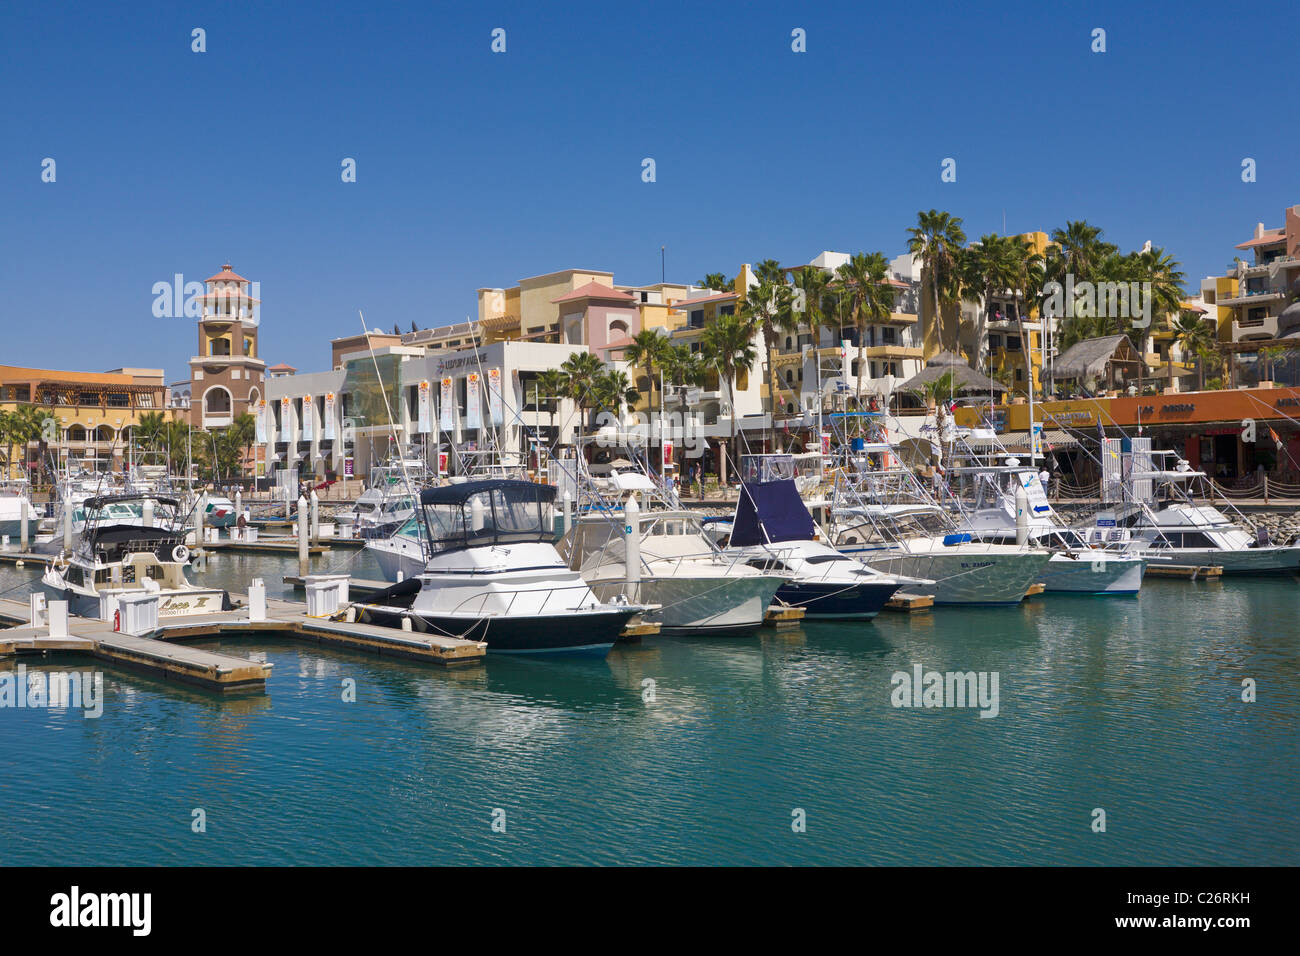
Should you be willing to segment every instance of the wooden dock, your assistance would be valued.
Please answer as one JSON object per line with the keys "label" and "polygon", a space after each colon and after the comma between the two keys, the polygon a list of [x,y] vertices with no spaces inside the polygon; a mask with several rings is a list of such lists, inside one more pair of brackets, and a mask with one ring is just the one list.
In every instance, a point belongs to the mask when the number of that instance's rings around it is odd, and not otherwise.
{"label": "wooden dock", "polygon": [[796,628],[801,624],[805,616],[806,608],[799,606],[780,606],[774,605],[769,607],[764,617],[763,626],[779,630],[784,630]]}
{"label": "wooden dock", "polygon": [[54,556],[45,554],[36,554],[29,552],[22,552],[15,550],[9,551],[0,551],[0,564],[7,564],[21,567],[27,564],[35,564],[43,567],[49,564]]}
{"label": "wooden dock", "polygon": [[88,655],[109,663],[192,684],[214,691],[264,691],[271,665],[249,659],[188,647],[179,642],[247,637],[271,634],[364,652],[451,667],[481,662],[486,652],[486,643],[367,624],[307,616],[305,604],[267,599],[265,620],[251,621],[247,607],[205,615],[180,616],[160,621],[158,628],[147,635],[134,636],[113,631],[111,624],[91,618],[69,617],[67,638],[50,638],[48,627],[29,627],[30,604],[0,598],[0,620],[21,625],[0,632],[0,658],[17,655],[62,653]]}
{"label": "wooden dock", "polygon": [[934,606],[934,595],[922,594],[911,594],[898,592],[885,604],[885,610],[908,613],[929,610]]}
{"label": "wooden dock", "polygon": [[[210,552],[226,551],[237,553],[265,553],[297,555],[299,550],[296,538],[278,538],[266,539],[260,538],[256,541],[247,541],[235,539],[223,538],[215,542],[206,541],[194,546],[198,549]],[[331,549],[326,545],[318,544],[308,546],[308,555],[317,556],[328,553]]]}
{"label": "wooden dock", "polygon": [[1161,563],[1149,562],[1145,572],[1147,576],[1191,580],[1216,580],[1221,579],[1224,569],[1220,566],[1186,566],[1172,565]]}
{"label": "wooden dock", "polygon": [[[173,644],[157,636],[134,636],[113,631],[109,623],[92,619],[74,617],[69,619],[69,637],[51,639],[47,627],[20,627],[0,631],[0,656],[67,654],[89,656],[107,663],[223,693],[238,691],[263,691],[272,665],[240,657]],[[22,602],[3,601],[5,617],[11,620],[20,615],[25,622],[30,607]]]}

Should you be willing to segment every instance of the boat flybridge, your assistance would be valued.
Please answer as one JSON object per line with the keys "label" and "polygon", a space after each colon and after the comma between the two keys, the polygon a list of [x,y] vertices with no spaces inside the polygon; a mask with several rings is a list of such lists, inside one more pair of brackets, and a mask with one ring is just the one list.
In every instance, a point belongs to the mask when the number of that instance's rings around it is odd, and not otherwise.
{"label": "boat flybridge", "polygon": [[[1089,542],[1128,553],[1137,553],[1177,567],[1220,566],[1224,574],[1268,574],[1300,571],[1300,544],[1273,544],[1264,528],[1251,535],[1216,506],[1196,503],[1196,487],[1208,478],[1204,472],[1195,470],[1174,451],[1150,449],[1150,438],[1127,439],[1128,450],[1121,450],[1121,439],[1105,439],[1114,446],[1103,449],[1103,501],[1110,503],[1094,516],[1093,525],[1084,532]],[[1235,511],[1227,501],[1223,506]]]}
{"label": "boat flybridge", "polygon": [[769,482],[743,482],[729,534],[726,553],[737,555],[754,569],[787,575],[789,579],[776,592],[780,603],[805,608],[805,619],[872,619],[903,586],[927,587],[934,582],[880,572],[838,551],[822,539],[792,477]]}
{"label": "boat flybridge", "polygon": [[153,592],[159,595],[158,616],[164,618],[217,612],[233,607],[228,594],[224,589],[194,586],[185,575],[191,554],[185,544],[185,516],[176,498],[143,494],[120,494],[88,498],[81,503],[87,517],[76,548],[53,558],[42,579],[42,587],[51,599],[68,601],[70,611],[81,616],[100,617],[104,611],[104,598],[126,593]]}
{"label": "boat flybridge", "polygon": [[830,539],[839,550],[887,573],[935,581],[929,589],[936,604],[998,605],[1019,603],[1044,574],[1052,552],[1031,543],[1007,544],[976,540],[971,531],[962,529],[899,459],[897,449],[888,442],[863,442],[854,447],[836,476],[831,507]]}
{"label": "boat flybridge", "polygon": [[974,486],[969,489],[969,499],[957,498],[957,521],[977,541],[1011,545],[1028,543],[1052,551],[1039,579],[1048,591],[1084,594],[1129,595],[1139,592],[1147,564],[1144,556],[1108,550],[1088,542],[1084,535],[1064,524],[1051,506],[1037,471],[1005,452],[982,464],[952,468],[952,474]]}
{"label": "boat flybridge", "polygon": [[724,554],[704,532],[698,515],[685,510],[648,510],[642,513],[632,493],[623,507],[580,513],[558,547],[561,554],[603,601],[614,601],[623,596],[632,601],[658,607],[644,615],[646,621],[659,624],[663,635],[739,635],[752,633],[762,625],[768,608],[787,576],[753,568],[735,554]]}
{"label": "boat flybridge", "polygon": [[570,569],[556,551],[550,513],[555,497],[555,487],[521,480],[487,479],[424,489],[420,494],[420,518],[428,560],[419,574],[374,595],[369,603],[358,605],[363,620],[397,627],[407,620],[415,630],[486,642],[489,652],[531,653],[609,649],[631,619],[648,608],[623,600],[603,604],[577,572]]}
{"label": "boat flybridge", "polygon": [[369,487],[358,497],[350,514],[357,536],[363,538],[381,538],[394,534],[416,514],[416,501],[421,488],[437,481],[422,460],[411,458],[392,458],[386,464],[371,468]]}

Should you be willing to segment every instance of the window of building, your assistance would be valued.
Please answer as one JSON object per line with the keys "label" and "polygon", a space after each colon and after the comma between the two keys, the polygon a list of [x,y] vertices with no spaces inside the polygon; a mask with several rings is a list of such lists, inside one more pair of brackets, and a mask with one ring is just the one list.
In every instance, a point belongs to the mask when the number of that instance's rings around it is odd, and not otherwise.
{"label": "window of building", "polygon": [[720,315],[735,315],[735,305],[724,305],[719,307],[718,311]]}
{"label": "window of building", "polygon": [[1006,347],[1008,351],[1020,351],[1021,347],[1021,338],[1017,335],[1008,335],[1006,341]]}
{"label": "window of building", "polygon": [[702,328],[704,324],[704,313],[703,309],[690,310],[689,317],[689,328]]}
{"label": "window of building", "polygon": [[897,337],[897,329],[888,326],[881,329],[881,334],[882,342],[887,345],[896,343]]}
{"label": "window of building", "polygon": [[612,337],[617,335],[622,336],[627,336],[629,331],[629,327],[626,321],[621,319],[613,319],[609,325],[609,335]]}

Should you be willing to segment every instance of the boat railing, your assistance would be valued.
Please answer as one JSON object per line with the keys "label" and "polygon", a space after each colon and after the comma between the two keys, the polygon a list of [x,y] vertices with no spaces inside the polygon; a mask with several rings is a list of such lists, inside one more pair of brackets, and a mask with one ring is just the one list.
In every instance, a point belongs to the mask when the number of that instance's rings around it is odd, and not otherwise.
{"label": "boat railing", "polygon": [[[513,591],[504,611],[492,612],[492,616],[509,616],[517,599],[522,595],[536,595],[544,593],[545,597],[539,607],[531,613],[540,614],[544,612],[548,603],[556,593],[564,591],[583,591],[590,594],[590,587],[584,582],[574,585],[555,586],[545,589],[521,589]],[[486,591],[466,598],[447,613],[451,614],[472,613],[468,606],[475,601],[479,602],[477,613],[486,614],[485,604],[490,599],[500,595],[500,592]]]}

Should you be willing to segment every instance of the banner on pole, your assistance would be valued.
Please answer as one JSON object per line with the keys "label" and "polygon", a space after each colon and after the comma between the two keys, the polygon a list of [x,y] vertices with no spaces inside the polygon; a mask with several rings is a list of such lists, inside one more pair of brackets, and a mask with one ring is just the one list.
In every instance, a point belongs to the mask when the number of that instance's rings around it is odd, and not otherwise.
{"label": "banner on pole", "polygon": [[256,425],[256,442],[259,444],[265,444],[268,440],[267,418],[268,410],[268,406],[265,399],[259,399],[257,406]]}
{"label": "banner on pole", "polygon": [[421,380],[418,386],[418,417],[417,432],[423,434],[430,433],[432,425],[431,404],[432,399],[431,384],[428,380]]}
{"label": "banner on pole", "polygon": [[324,407],[324,421],[322,425],[322,439],[332,441],[335,439],[335,395],[333,392],[327,392],[325,396]]}
{"label": "banner on pole", "polygon": [[478,429],[482,428],[480,376],[472,372],[467,377],[467,391],[465,425],[466,429]]}
{"label": "banner on pole", "polygon": [[453,395],[453,379],[449,377],[442,377],[440,385],[440,429],[448,433],[454,429],[453,415],[455,407]]}
{"label": "banner on pole", "polygon": [[314,430],[314,401],[312,395],[308,394],[303,397],[302,433],[301,436],[302,441],[309,442],[313,440]]}
{"label": "banner on pole", "polygon": [[490,368],[487,373],[487,379],[489,402],[489,413],[493,427],[503,424],[504,416],[502,386],[502,374],[499,368]]}

